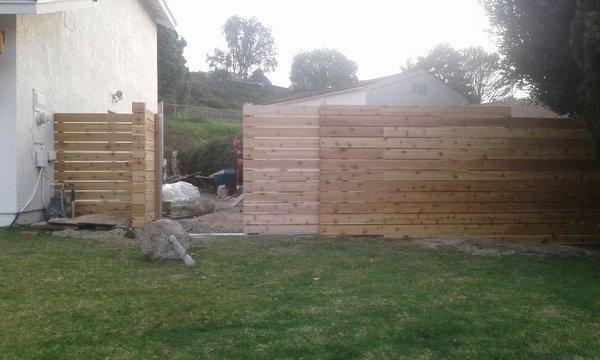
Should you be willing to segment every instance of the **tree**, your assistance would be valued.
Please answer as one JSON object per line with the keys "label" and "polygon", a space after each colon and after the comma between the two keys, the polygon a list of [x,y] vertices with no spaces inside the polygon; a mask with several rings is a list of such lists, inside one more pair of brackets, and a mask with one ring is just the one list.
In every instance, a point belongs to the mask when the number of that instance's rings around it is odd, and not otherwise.
{"label": "tree", "polygon": [[187,93],[187,85],[189,77],[189,72],[183,52],[187,44],[186,40],[180,37],[175,30],[159,25],[157,35],[158,57],[158,92],[159,100],[172,103],[182,103]]}
{"label": "tree", "polygon": [[471,47],[461,50],[457,50],[447,44],[440,44],[435,47],[425,56],[420,57],[415,61],[409,61],[403,69],[408,70],[420,68],[437,77],[453,88],[467,96],[471,103],[478,104],[484,102],[494,102],[505,98],[513,92],[515,83],[510,81],[502,71],[500,58],[498,54],[486,52],[482,47]]}
{"label": "tree", "polygon": [[215,49],[214,55],[208,55],[207,60],[212,71],[225,71],[233,74],[242,81],[246,81],[253,70],[260,69],[264,72],[269,72],[275,70],[277,63],[276,57],[277,52],[271,30],[262,25],[255,17],[247,19],[237,16],[233,16],[228,19],[223,27],[223,33],[225,37],[228,50]]}
{"label": "tree", "polygon": [[307,52],[303,52],[296,55],[293,61],[290,78],[293,89],[310,90],[314,89],[329,88],[351,85],[358,82],[356,74],[359,66],[353,61],[349,60],[344,54],[334,49],[324,48]]}
{"label": "tree", "polygon": [[533,0],[482,0],[494,30],[500,37],[500,50],[504,57],[504,67],[513,78],[531,85],[533,95],[546,105],[556,112],[586,119],[597,155],[600,155],[600,74],[599,66],[600,52],[600,2],[596,0],[555,0],[551,1]]}

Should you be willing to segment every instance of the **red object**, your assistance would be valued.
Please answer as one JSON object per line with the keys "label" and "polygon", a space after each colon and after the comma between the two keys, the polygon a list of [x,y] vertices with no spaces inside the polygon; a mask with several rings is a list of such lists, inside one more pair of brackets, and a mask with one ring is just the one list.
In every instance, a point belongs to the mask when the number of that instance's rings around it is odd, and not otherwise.
{"label": "red object", "polygon": [[235,166],[236,176],[236,189],[238,188],[237,187],[242,185],[241,180],[242,182],[243,166],[243,151],[241,145],[241,144],[238,138],[234,138],[233,141],[233,151],[235,152],[236,156],[236,162]]}

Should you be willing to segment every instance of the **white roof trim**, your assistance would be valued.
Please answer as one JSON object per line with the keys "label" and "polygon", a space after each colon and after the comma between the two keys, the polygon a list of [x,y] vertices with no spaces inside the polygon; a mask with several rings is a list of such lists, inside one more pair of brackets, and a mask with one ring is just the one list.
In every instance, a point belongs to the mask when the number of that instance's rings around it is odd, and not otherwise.
{"label": "white roof trim", "polygon": [[[95,2],[92,0],[0,0],[0,14],[43,14],[67,11],[94,6]],[[165,0],[141,0],[148,9],[151,15],[157,23],[167,27],[174,28],[176,25],[176,21]]]}
{"label": "white roof trim", "polygon": [[42,14],[66,11],[89,7],[93,6],[94,3],[90,0],[63,0],[59,1],[39,0],[38,1],[32,0],[17,1],[15,0],[9,0],[5,1],[0,1],[0,14]]}
{"label": "white roof trim", "polygon": [[345,94],[346,93],[358,91],[363,91],[365,90],[365,86],[357,86],[357,87],[329,92],[324,93],[317,95],[313,95],[301,98],[284,101],[280,102],[276,102],[268,105],[276,105],[292,103],[300,101],[305,101],[310,100],[317,99],[333,95]]}

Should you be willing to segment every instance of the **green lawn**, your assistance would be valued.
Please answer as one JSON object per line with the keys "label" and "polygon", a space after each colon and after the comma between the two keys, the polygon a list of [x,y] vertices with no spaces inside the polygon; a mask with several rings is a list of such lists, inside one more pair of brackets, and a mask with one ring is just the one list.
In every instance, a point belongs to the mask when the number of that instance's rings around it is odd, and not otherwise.
{"label": "green lawn", "polygon": [[461,253],[436,252],[400,242],[379,239],[263,238],[237,238],[216,240],[193,248],[200,267],[188,272],[179,262],[153,263],[141,257],[136,246],[40,236],[33,239],[22,239],[14,232],[0,232],[0,358],[99,358],[282,359],[497,358],[600,358],[600,262],[598,258],[477,257]]}

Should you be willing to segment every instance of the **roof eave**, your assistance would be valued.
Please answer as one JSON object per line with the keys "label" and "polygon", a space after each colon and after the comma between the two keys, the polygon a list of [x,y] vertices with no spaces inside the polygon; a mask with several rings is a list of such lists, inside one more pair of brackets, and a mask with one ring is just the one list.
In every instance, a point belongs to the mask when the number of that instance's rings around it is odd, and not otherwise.
{"label": "roof eave", "polygon": [[0,2],[0,14],[43,14],[67,11],[89,7],[93,6],[94,3],[90,0],[64,0],[66,1],[50,2],[45,2],[31,1],[27,2],[19,1],[6,1]]}

